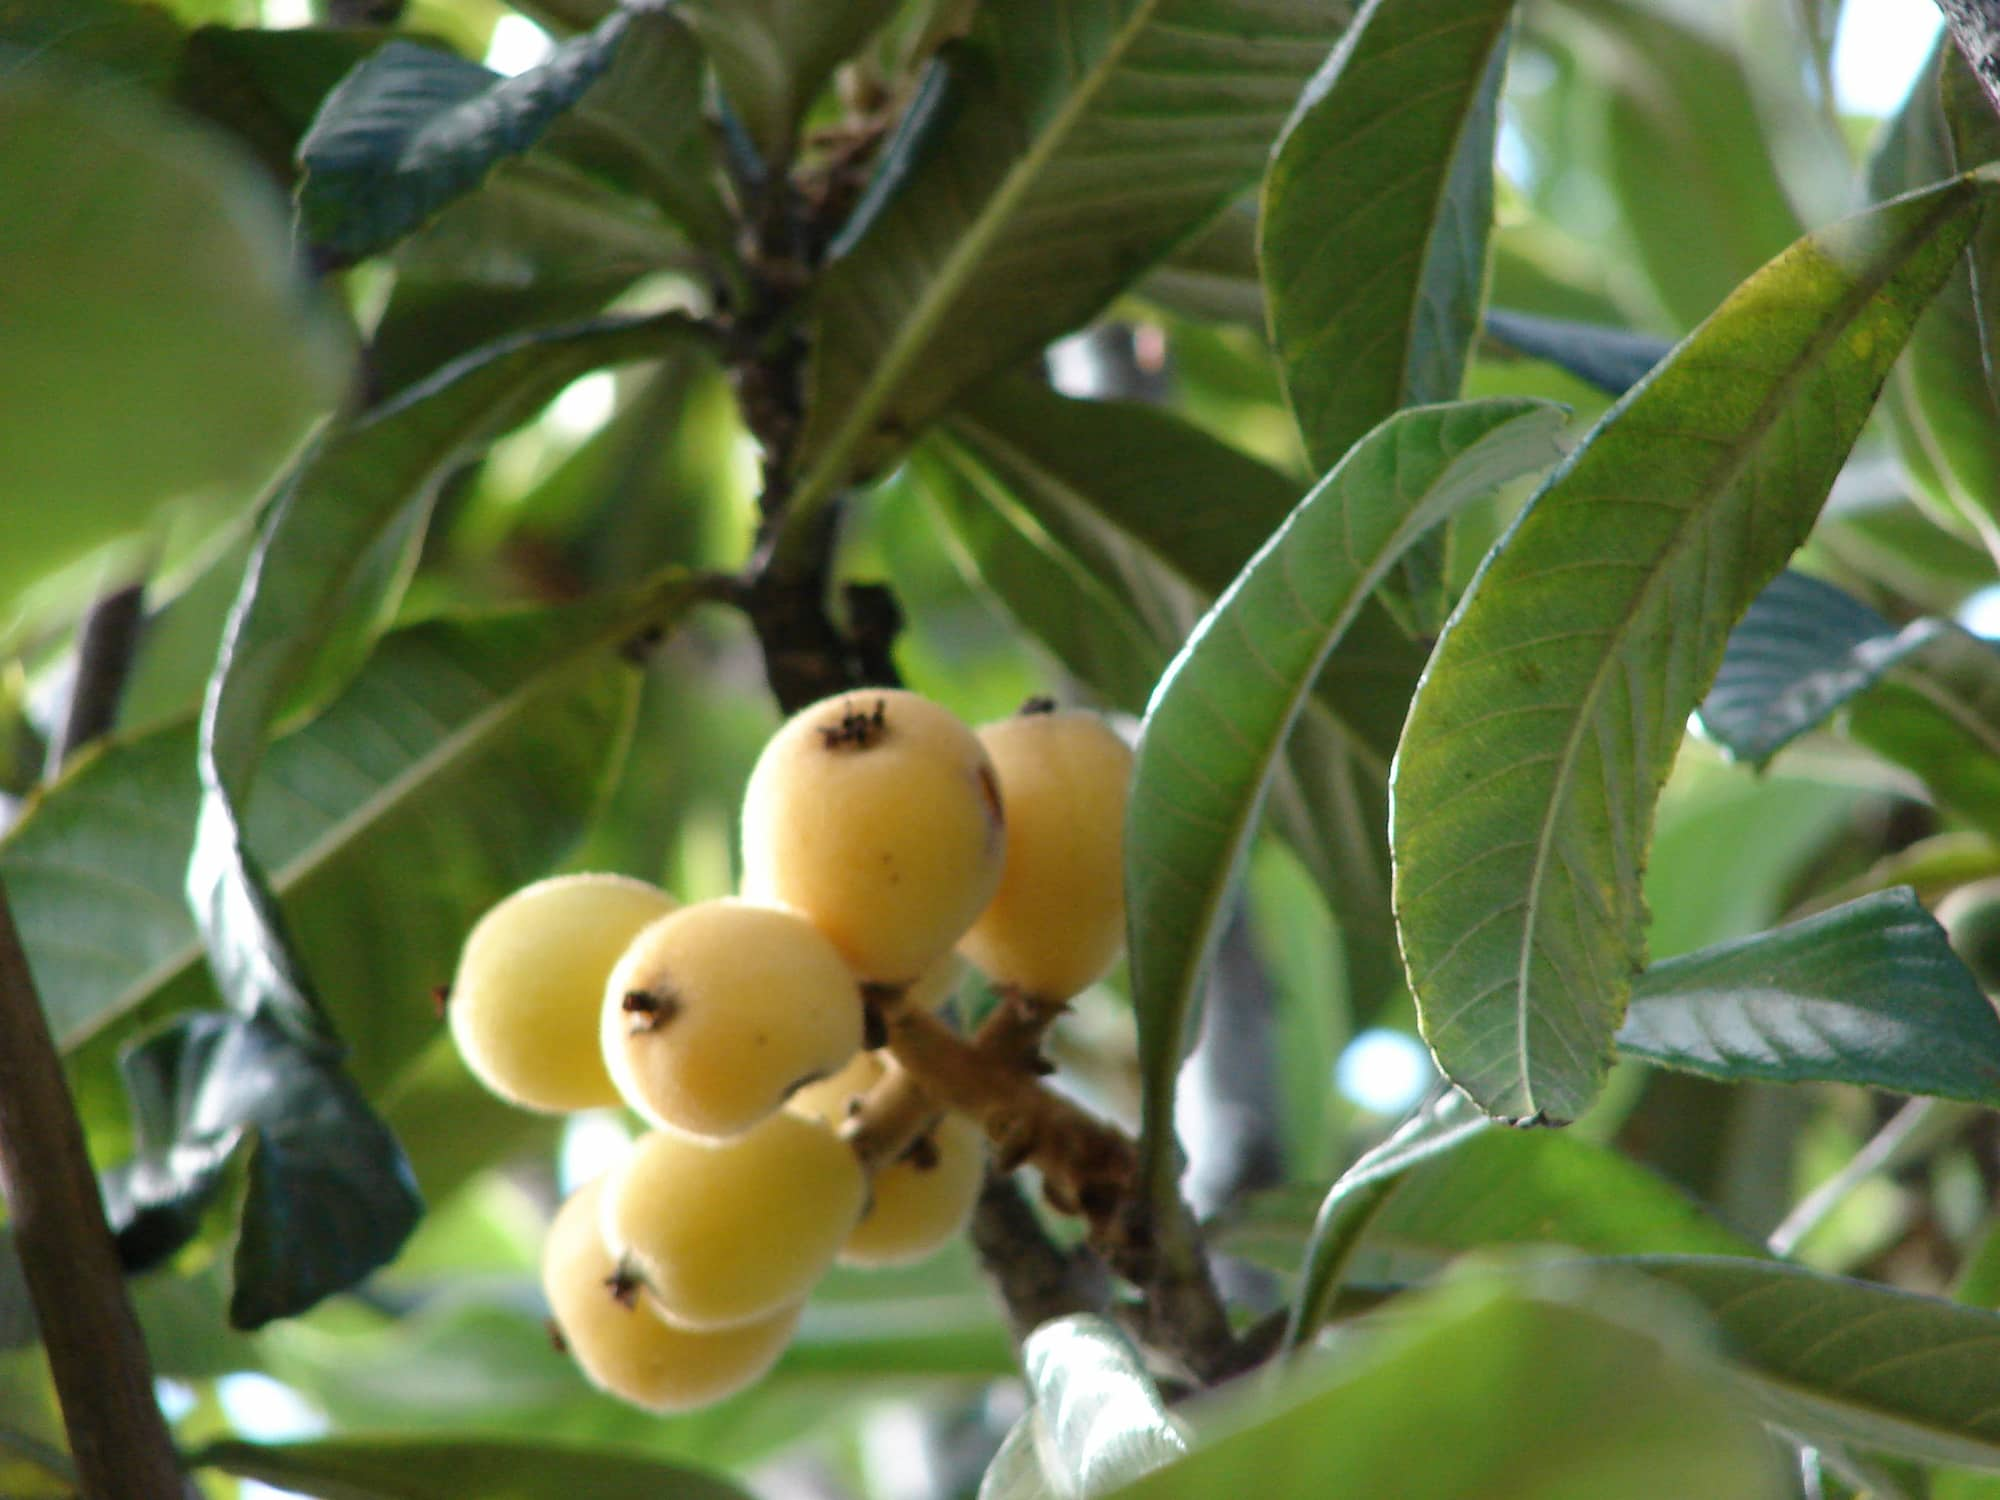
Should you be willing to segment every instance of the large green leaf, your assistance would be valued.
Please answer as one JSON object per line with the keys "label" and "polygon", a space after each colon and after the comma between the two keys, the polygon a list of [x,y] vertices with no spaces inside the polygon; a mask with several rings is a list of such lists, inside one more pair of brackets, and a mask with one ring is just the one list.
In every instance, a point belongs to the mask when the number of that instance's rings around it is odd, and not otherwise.
{"label": "large green leaf", "polygon": [[824,0],[684,0],[683,10],[702,41],[729,102],[761,154],[767,171],[781,172],[791,158],[799,123],[837,65],[858,47],[895,9],[894,0],[849,0],[831,5]]}
{"label": "large green leaf", "polygon": [[297,198],[302,235],[315,249],[342,262],[360,259],[397,241],[450,201],[474,188],[498,162],[529,150],[609,66],[637,20],[621,9],[588,34],[561,44],[548,61],[511,79],[445,51],[401,41],[392,41],[358,66],[326,98],[298,150],[304,173]]}
{"label": "large green leaf", "polygon": [[1674,1287],[1702,1302],[1721,1329],[1728,1352],[1753,1376],[1747,1384],[1768,1419],[1801,1434],[1936,1462],[2000,1468],[2000,1314],[1773,1262],[1647,1256],[1620,1262]]}
{"label": "large green leaf", "polygon": [[[250,843],[270,870],[302,949],[350,1046],[354,1072],[373,1091],[412,1063],[436,1025],[427,994],[448,977],[466,929],[492,901],[547,870],[582,829],[618,748],[632,674],[609,647],[626,632],[671,612],[671,594],[613,623],[594,605],[583,615],[526,615],[464,625],[439,622],[389,636],[343,698],[273,746],[249,814]],[[179,895],[198,803],[193,726],[182,723],[103,748],[39,799],[0,847],[0,864],[58,1040],[68,1051],[141,1005],[159,1009],[209,998],[197,935]],[[421,902],[383,870],[426,871]]]}
{"label": "large green leaf", "polygon": [[[236,515],[342,389],[350,352],[345,337],[293,272],[281,201],[249,162],[205,130],[99,81],[20,64],[13,53],[0,64],[0,217],[11,226],[0,246],[0,449],[6,453],[6,511],[0,534],[0,632],[18,623],[26,591],[108,543],[162,526],[174,506],[211,526]],[[101,583],[94,569],[80,590]]]}
{"label": "large green leaf", "polygon": [[994,0],[978,10],[969,39],[946,50],[846,241],[838,245],[819,292],[810,411],[791,523],[797,532],[851,476],[882,461],[976,380],[1016,362],[1082,321],[1233,197],[1258,173],[1294,98],[1337,35],[1346,5],[1305,0],[1085,0],[1055,8],[1036,0]]}
{"label": "large green leaf", "polygon": [[1145,1093],[1141,1151],[1154,1192],[1171,1193],[1176,1169],[1172,1119],[1173,1084],[1230,890],[1253,834],[1281,749],[1329,653],[1367,597],[1409,546],[1471,500],[1554,461],[1562,411],[1533,402],[1495,401],[1417,408],[1394,415],[1366,436],[1298,506],[1217,602],[1164,675],[1149,707],[1137,754],[1126,827],[1128,949]]}
{"label": "large green leaf", "polygon": [[1691,712],[1719,666],[1729,629],[1806,535],[1911,325],[1956,258],[1985,200],[1980,184],[1967,179],[1897,201],[1808,237],[1756,275],[1603,420],[1496,549],[1443,638],[1412,708],[1396,764],[1393,842],[1399,927],[1425,1034],[1446,1072],[1489,1111],[1506,1118],[1572,1120],[1595,1098],[1644,948],[1643,871],[1656,802]]}
{"label": "large green leaf", "polygon": [[1720,1363],[1706,1356],[1668,1308],[1653,1307],[1627,1282],[1552,1284],[1538,1296],[1500,1278],[1480,1276],[1410,1300],[1401,1314],[1321,1366],[1301,1363],[1286,1381],[1210,1413],[1189,1456],[1113,1493],[1121,1500],[1196,1500],[1252,1494],[1275,1500],[1315,1500],[1326,1495],[1394,1497],[1401,1500],[1584,1500],[1682,1500],[1695,1494],[1771,1500],[1782,1494],[1775,1451],[1729,1392]]}
{"label": "large green leaf", "polygon": [[1933,622],[1936,632],[1848,709],[1847,730],[1853,738],[1920,777],[1941,805],[1991,835],[2000,835],[2000,649],[1950,622]]}
{"label": "large green leaf", "polygon": [[631,1500],[640,1495],[672,1496],[677,1500],[744,1500],[744,1491],[721,1477],[655,1459],[624,1455],[594,1447],[491,1439],[341,1439],[270,1445],[225,1440],[195,1452],[191,1464],[328,1500],[457,1500],[473,1496],[510,1500]]}
{"label": "large green leaf", "polygon": [[1513,0],[1370,0],[1309,85],[1274,154],[1263,192],[1260,251],[1274,343],[1308,456],[1316,471],[1329,470],[1364,433],[1401,407],[1456,399],[1478,324],[1491,222],[1495,117]]}
{"label": "large green leaf", "polygon": [[1727,1080],[1834,1081],[2000,1107],[2000,1018],[1936,921],[1906,887],[1860,898],[1773,931],[1723,944],[1651,966],[1635,983],[1631,1007],[1616,1040],[1620,1051],[1666,1066]]}
{"label": "large green leaf", "polygon": [[1537,17],[1574,56],[1587,113],[1571,125],[1591,147],[1628,233],[1628,249],[1678,328],[1690,327],[1708,316],[1739,281],[1779,252],[1802,232],[1770,155],[1749,80],[1728,36],[1698,16],[1684,19],[1637,0],[1565,0]]}

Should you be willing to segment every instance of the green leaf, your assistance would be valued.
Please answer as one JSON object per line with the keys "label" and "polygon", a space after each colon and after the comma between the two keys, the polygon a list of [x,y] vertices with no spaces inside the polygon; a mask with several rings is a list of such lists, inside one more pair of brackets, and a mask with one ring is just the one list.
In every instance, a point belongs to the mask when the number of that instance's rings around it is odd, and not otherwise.
{"label": "green leaf", "polygon": [[181,52],[174,81],[174,97],[181,106],[229,132],[253,154],[273,179],[289,189],[295,186],[297,148],[324,99],[348,73],[389,38],[387,30],[358,27],[297,27],[270,30],[204,26],[192,32]]}
{"label": "green leaf", "polygon": [[191,1464],[328,1500],[445,1500],[449,1497],[488,1496],[510,1500],[630,1500],[639,1495],[673,1496],[675,1500],[745,1500],[745,1492],[721,1477],[674,1464],[582,1446],[488,1439],[384,1439],[332,1439],[292,1444],[213,1443],[192,1455]]}
{"label": "green leaf", "polygon": [[1023,1362],[1041,1429],[1041,1467],[1056,1500],[1087,1500],[1184,1455],[1188,1446],[1135,1349],[1113,1323],[1096,1315],[1074,1315],[1043,1324],[1030,1335],[1023,1346]]}
{"label": "green leaf", "polygon": [[1766,933],[1718,945],[1652,966],[1636,981],[1630,1011],[1616,1041],[1622,1053],[1727,1081],[1842,1082],[2000,1106],[2000,1018],[1930,912],[1905,888],[1867,896]]}
{"label": "green leaf", "polygon": [[1540,18],[1576,57],[1584,103],[1571,127],[1591,144],[1627,231],[1628,251],[1649,279],[1674,323],[1684,329],[1708,317],[1738,283],[1802,233],[1770,154],[1753,90],[1728,36],[1632,0],[1566,0]]}
{"label": "green leaf", "polygon": [[[2000,250],[1987,233],[1976,233],[1968,257],[1955,266],[1915,329],[1891,384],[1892,431],[1913,475],[1933,500],[1977,530],[1991,550],[2000,543],[2000,407],[1988,378],[1982,338],[1982,309],[1975,294],[1975,274],[1983,281],[2000,272]],[[1949,38],[1943,35],[1898,114],[1889,122],[1868,165],[1868,190],[1879,200],[1953,176],[1960,166],[1943,98],[1951,92],[1969,168],[1990,157],[1982,146],[2000,127]],[[1985,118],[1984,127],[1964,118],[1969,110]]]}
{"label": "green leaf", "polygon": [[205,936],[221,992],[240,1010],[273,1008],[303,1037],[322,1031],[306,979],[291,955],[274,902],[243,840],[239,806],[255,776],[267,732],[289,693],[301,684],[342,615],[346,592],[380,534],[411,506],[424,503],[461,455],[525,419],[578,375],[599,366],[656,352],[666,324],[661,319],[605,320],[506,341],[460,361],[399,399],[321,438],[267,512],[232,614],[204,710],[200,764],[206,794],[189,871],[188,897]]}
{"label": "green leaf", "polygon": [[[250,845],[270,870],[307,961],[350,1048],[350,1066],[372,1092],[404,1071],[436,1029],[428,991],[448,978],[466,930],[501,895],[546,872],[582,829],[618,751],[632,674],[610,647],[651,620],[672,617],[672,589],[610,622],[598,605],[463,624],[438,621],[389,636],[343,697],[273,746],[249,814]],[[155,1011],[209,1000],[198,939],[180,892],[198,804],[193,726],[182,723],[103,748],[35,802],[0,848],[0,865],[58,1041],[67,1051],[142,1005]],[[427,899],[413,903],[384,870],[425,870]]]}
{"label": "green leaf", "polygon": [[1058,1500],[1043,1468],[1038,1451],[1043,1441],[1040,1412],[1031,1407],[1008,1431],[982,1476],[976,1500]]}
{"label": "green leaf", "polygon": [[[1962,53],[1954,50],[1938,79],[1940,103],[1951,141],[1953,165],[1962,172],[2000,159],[2000,117]],[[1996,371],[1996,360],[2000,360],[2000,222],[1984,218],[1969,247],[1967,265],[1989,393],[2000,405],[2000,371]]]}
{"label": "green leaf", "polygon": [[[946,431],[999,476],[1039,523],[1061,535],[1088,527],[1116,530],[1208,600],[1222,593],[1297,505],[1301,488],[1294,480],[1166,412],[1142,404],[1068,399],[1033,381],[1011,377],[985,384],[969,394],[947,421]],[[1385,760],[1395,749],[1407,704],[1428,653],[1372,602],[1364,606],[1324,668],[1317,695],[1358,739]],[[1184,627],[1172,637],[1175,650],[1186,634]]]}
{"label": "green leaf", "polygon": [[717,185],[718,164],[709,127],[702,110],[705,62],[701,44],[680,11],[649,7],[625,10],[625,32],[615,46],[607,68],[550,128],[543,145],[548,154],[652,202],[700,242],[723,255],[733,255],[734,222]]}
{"label": "green leaf", "polygon": [[[1207,606],[1284,520],[1299,496],[1289,479],[1163,412],[1133,404],[1069,400],[1022,379],[982,386],[952,415],[941,447],[961,482],[936,491],[962,541],[974,550],[983,578],[1070,668],[1120,706],[1140,713],[1162,671]],[[1340,919],[1352,1002],[1363,1015],[1401,986],[1401,967],[1387,905],[1386,780],[1388,759],[1426,654],[1373,599],[1363,605],[1322,669],[1271,797],[1274,823],[1303,858]],[[1161,496],[1193,497],[1169,506]]]}
{"label": "green leaf", "polygon": [[1455,399],[1478,323],[1492,208],[1492,161],[1496,103],[1513,0],[1370,0],[1310,84],[1277,147],[1263,189],[1260,251],[1273,337],[1309,459],[1320,471],[1329,468],[1369,429],[1399,407]]}
{"label": "green leaf", "polygon": [[401,239],[452,200],[475,187],[498,162],[527,151],[609,66],[633,24],[633,14],[620,10],[587,35],[564,42],[544,64],[509,79],[447,52],[402,41],[390,42],[354,70],[327,96],[298,150],[304,174],[298,193],[299,222],[306,242],[338,263],[361,259]]}
{"label": "green leaf", "polygon": [[1522,355],[1550,362],[1612,396],[1622,396],[1636,384],[1670,351],[1666,340],[1609,326],[1531,314],[1495,307],[1488,309],[1483,327],[1487,337]]}
{"label": "green leaf", "polygon": [[1265,293],[1260,279],[1257,249],[1257,208],[1254,200],[1237,200],[1197,236],[1178,247],[1134,288],[1137,295],[1184,316],[1208,321],[1239,324],[1263,332],[1267,322]]}
{"label": "green leaf", "polygon": [[2000,834],[2000,650],[1952,623],[1939,621],[1923,644],[1894,666],[1871,691],[1850,706],[1846,724],[1850,737],[1919,776],[1940,803],[1991,836]]}
{"label": "green leaf", "polygon": [[1730,639],[1721,670],[1699,713],[1703,730],[1733,756],[1761,763],[1793,739],[1847,709],[1844,723],[1851,736],[1923,778],[1941,803],[1990,833],[2000,829],[2000,652],[1953,622],[1925,617],[1899,628],[1831,584],[1788,571],[1760,594]]}
{"label": "green leaf", "polygon": [[702,41],[729,103],[760,152],[767,172],[775,176],[790,162],[800,122],[837,65],[852,53],[896,10],[894,0],[850,0],[834,5],[821,0],[684,0],[683,10]]}
{"label": "green leaf", "polygon": [[[1587,1496],[1637,1500],[1678,1500],[1704,1494],[1766,1500],[1782,1495],[1773,1448],[1730,1396],[1721,1367],[1694,1344],[1668,1309],[1649,1306],[1628,1283],[1555,1287],[1540,1296],[1489,1275],[1397,1303],[1400,1313],[1322,1364],[1300,1364],[1282,1384],[1217,1406],[1197,1429],[1193,1454],[1116,1492],[1119,1500],[1191,1500],[1250,1494],[1282,1500],[1334,1495],[1395,1497],[1400,1500],[1575,1500]],[[1651,1315],[1635,1327],[1634,1311]]]}
{"label": "green leaf", "polygon": [[[1322,474],[1368,431],[1398,409],[1458,398],[1479,321],[1493,208],[1493,159],[1497,103],[1514,0],[1370,0],[1309,84],[1275,151],[1263,190],[1259,248],[1273,342],[1310,464]],[[1423,542],[1400,567],[1393,595],[1424,631],[1436,631],[1444,614],[1443,536]]]}
{"label": "green leaf", "polygon": [[1763,767],[1783,746],[1820,725],[1938,633],[1941,622],[1926,619],[1899,631],[1883,617],[1833,584],[1787,569],[1758,595],[1729,638],[1721,667],[1698,712],[1702,732],[1734,758]]}
{"label": "green leaf", "polygon": [[1645,943],[1641,880],[1656,802],[1690,714],[1719,666],[1729,630],[1806,535],[1910,326],[1957,256],[1984,200],[1970,180],[1902,199],[1808,237],[1744,284],[1712,318],[1610,412],[1496,548],[1445,634],[1414,702],[1397,759],[1393,837],[1399,926],[1424,1033],[1446,1074],[1498,1117],[1572,1120],[1596,1097]]}
{"label": "green leaf", "polygon": [[1338,34],[1345,6],[1284,0],[1225,5],[1213,0],[1085,0],[1055,9],[1033,0],[994,0],[978,9],[970,38],[943,53],[905,139],[894,145],[848,240],[837,245],[821,285],[808,423],[790,523],[797,533],[852,475],[878,465],[972,383],[1023,358],[1088,317],[1255,178],[1297,92]]}
{"label": "green leaf", "polygon": [[[325,304],[311,297],[293,270],[281,202],[249,162],[203,128],[88,78],[0,61],[0,215],[11,227],[0,247],[0,447],[7,455],[6,546],[0,549],[0,633],[19,623],[27,591],[109,543],[161,531],[170,519],[211,528],[235,516],[336,397],[346,376],[350,347]],[[93,565],[80,590],[101,582]]]}
{"label": "green leaf", "polygon": [[1148,711],[1137,753],[1126,827],[1128,949],[1144,1089],[1142,1156],[1154,1192],[1173,1192],[1172,1087],[1219,928],[1224,899],[1242,863],[1283,744],[1328,654],[1372,590],[1410,545],[1469,501],[1555,460],[1562,411],[1536,402],[1493,401],[1411,409],[1382,422],[1306,497],[1217,602],[1163,676]]}
{"label": "green leaf", "polygon": [[1729,1353],[1752,1377],[1745,1385],[1767,1419],[1802,1434],[1932,1462],[2000,1467],[2000,1315],[1898,1290],[1821,1274],[1776,1262],[1702,1258],[1644,1257],[1610,1263],[1634,1268],[1697,1299],[1717,1321]]}

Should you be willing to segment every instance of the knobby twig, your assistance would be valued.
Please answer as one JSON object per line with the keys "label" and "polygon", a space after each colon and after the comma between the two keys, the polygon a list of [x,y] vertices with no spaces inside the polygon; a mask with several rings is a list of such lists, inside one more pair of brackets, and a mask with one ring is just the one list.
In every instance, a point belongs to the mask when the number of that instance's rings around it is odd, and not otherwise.
{"label": "knobby twig", "polygon": [[4,893],[0,888],[0,1180],[86,1500],[176,1500],[183,1494],[175,1451],[154,1397],[150,1362],[125,1287],[78,1119]]}

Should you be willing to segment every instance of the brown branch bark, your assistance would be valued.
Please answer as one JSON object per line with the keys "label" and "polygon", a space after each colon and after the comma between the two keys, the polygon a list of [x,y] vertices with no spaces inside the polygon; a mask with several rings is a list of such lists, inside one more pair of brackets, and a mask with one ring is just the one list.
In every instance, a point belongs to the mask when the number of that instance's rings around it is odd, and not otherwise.
{"label": "brown branch bark", "polygon": [[155,1400],[150,1362],[122,1278],[79,1122],[8,905],[0,888],[0,1188],[4,1195],[86,1500],[176,1500],[183,1492],[174,1448]]}
{"label": "brown branch bark", "polygon": [[94,604],[79,627],[74,680],[61,729],[49,746],[45,764],[45,777],[52,780],[78,751],[111,731],[142,626],[144,584],[136,583],[110,591]]}

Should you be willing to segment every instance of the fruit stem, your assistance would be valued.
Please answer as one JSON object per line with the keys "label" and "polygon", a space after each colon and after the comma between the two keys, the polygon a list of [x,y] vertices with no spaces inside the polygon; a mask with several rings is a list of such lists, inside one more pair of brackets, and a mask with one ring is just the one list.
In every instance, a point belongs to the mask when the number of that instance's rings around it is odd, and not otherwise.
{"label": "fruit stem", "polygon": [[8,904],[0,887],[0,1182],[77,1467],[81,1494],[88,1500],[171,1500],[184,1494],[174,1447],[155,1400],[150,1362],[124,1283],[77,1115]]}

